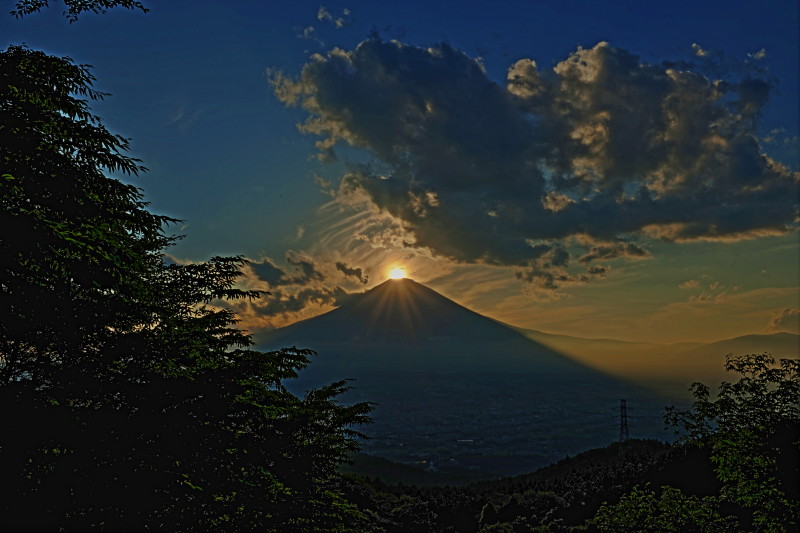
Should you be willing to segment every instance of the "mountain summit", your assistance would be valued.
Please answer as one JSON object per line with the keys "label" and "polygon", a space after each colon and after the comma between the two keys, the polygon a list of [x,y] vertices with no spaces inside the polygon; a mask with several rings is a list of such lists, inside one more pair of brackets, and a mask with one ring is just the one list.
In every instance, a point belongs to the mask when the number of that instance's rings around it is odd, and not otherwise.
{"label": "mountain summit", "polygon": [[365,443],[365,451],[403,462],[426,461],[482,469],[496,475],[521,473],[591,447],[606,444],[616,437],[613,409],[623,397],[646,419],[646,425],[633,426],[636,436],[662,436],[661,401],[633,386],[610,377],[524,336],[511,327],[469,310],[412,279],[388,280],[327,313],[268,333],[258,340],[260,349],[277,349],[288,345],[314,349],[319,354],[291,387],[298,392],[342,379],[353,379],[349,400],[377,402],[373,424],[363,430],[373,438]]}
{"label": "mountain summit", "polygon": [[456,337],[469,331],[469,327],[479,321],[485,321],[484,317],[456,303],[424,285],[407,278],[387,280],[363,294],[355,296],[353,300],[329,314],[329,321],[342,319],[352,326],[355,319],[361,328],[359,335],[363,340],[377,340],[420,341],[444,337]]}
{"label": "mountain summit", "polygon": [[[305,339],[331,340],[335,338],[343,341],[345,336],[354,341],[383,341],[414,342],[446,337],[456,337],[470,332],[470,327],[479,322],[484,323],[480,330],[485,333],[487,318],[458,304],[427,287],[410,279],[390,279],[363,293],[352,295],[344,305],[328,313],[285,328],[285,332],[297,333]],[[504,335],[508,329],[490,320],[495,335]]]}
{"label": "mountain summit", "polygon": [[387,371],[413,368],[419,371],[438,370],[464,370],[465,365],[474,369],[509,372],[534,370],[544,373],[585,370],[581,365],[543,345],[527,338],[508,326],[465,308],[428,287],[406,278],[396,280],[390,279],[363,293],[354,295],[345,304],[325,314],[268,333],[259,344],[271,348],[291,345],[312,348],[321,355],[312,365],[351,372],[346,377],[357,377],[369,370]]}

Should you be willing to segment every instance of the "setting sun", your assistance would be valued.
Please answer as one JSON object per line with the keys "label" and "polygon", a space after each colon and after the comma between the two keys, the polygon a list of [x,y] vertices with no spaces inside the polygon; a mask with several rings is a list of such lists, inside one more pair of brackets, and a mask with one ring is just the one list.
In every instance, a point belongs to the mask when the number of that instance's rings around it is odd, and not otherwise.
{"label": "setting sun", "polygon": [[406,277],[406,272],[404,268],[400,268],[398,267],[390,270],[389,275],[390,279],[402,279]]}

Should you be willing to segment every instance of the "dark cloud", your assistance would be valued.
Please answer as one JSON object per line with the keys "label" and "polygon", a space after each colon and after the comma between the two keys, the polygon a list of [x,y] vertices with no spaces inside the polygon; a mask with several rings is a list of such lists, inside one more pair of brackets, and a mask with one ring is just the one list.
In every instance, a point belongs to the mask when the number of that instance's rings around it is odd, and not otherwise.
{"label": "dark cloud", "polygon": [[288,278],[289,282],[295,284],[304,284],[315,279],[321,281],[326,278],[322,273],[318,271],[312,259],[292,251],[288,251],[285,258],[287,262],[294,267],[294,272]]}
{"label": "dark cloud", "polygon": [[571,255],[563,247],[557,246],[538,245],[534,247],[536,257],[528,262],[527,267],[523,270],[516,272],[516,278],[531,284],[540,291],[551,292],[565,285],[578,285],[586,283],[594,277],[603,277],[610,267],[598,266],[589,266],[585,273],[575,274],[570,273],[568,269]]}
{"label": "dark cloud", "polygon": [[608,260],[622,257],[637,258],[647,258],[651,256],[651,253],[638,245],[630,242],[618,242],[614,243],[607,243],[593,247],[585,254],[579,258],[579,262],[586,264],[595,260]]}
{"label": "dark cloud", "polygon": [[[325,55],[315,55],[296,80],[277,73],[271,80],[277,97],[288,105],[300,105],[310,114],[301,131],[319,136],[318,149],[328,157],[335,157],[335,146],[344,144],[364,149],[373,156],[376,164],[352,166],[337,190],[339,201],[368,206],[376,215],[374,224],[365,227],[360,237],[377,244],[421,248],[456,261],[521,266],[518,277],[544,289],[584,282],[599,272],[574,273],[568,269],[571,252],[586,268],[594,260],[649,257],[649,253],[634,241],[652,239],[676,242],[703,240],[730,241],[784,233],[793,229],[797,215],[798,174],[765,156],[756,139],[756,124],[773,85],[749,71],[717,79],[708,75],[712,59],[701,55],[693,63],[648,64],[632,53],[601,43],[590,49],[580,49],[550,70],[540,69],[532,59],[520,59],[509,68],[505,87],[489,80],[480,62],[446,44],[425,48],[371,38],[350,51],[336,49]],[[566,250],[564,244],[572,239],[584,251]]]}
{"label": "dark cloud", "polygon": [[588,268],[587,270],[589,274],[602,277],[612,269],[609,266],[595,265]]}
{"label": "dark cloud", "polygon": [[277,266],[268,258],[264,258],[259,261],[252,261],[248,264],[258,278],[273,287],[280,285],[286,280],[287,276],[286,272],[281,268]]}
{"label": "dark cloud", "polygon": [[313,280],[317,280],[321,281],[325,279],[324,275],[318,271],[313,260],[298,253],[293,251],[288,251],[285,257],[285,261],[294,268],[291,272],[275,264],[270,258],[264,258],[259,261],[250,261],[249,265],[259,280],[267,283],[272,287],[287,285],[304,285]]}
{"label": "dark cloud", "polygon": [[354,277],[364,284],[367,284],[369,280],[369,276],[364,273],[363,269],[356,267],[349,267],[346,263],[342,262],[336,262],[335,265],[337,270],[341,271],[344,275],[350,277]]}
{"label": "dark cloud", "polygon": [[277,291],[254,302],[253,306],[260,316],[291,315],[299,313],[311,305],[323,306],[327,304],[338,306],[344,302],[349,295],[345,290],[338,286],[331,288],[303,288],[296,292]]}

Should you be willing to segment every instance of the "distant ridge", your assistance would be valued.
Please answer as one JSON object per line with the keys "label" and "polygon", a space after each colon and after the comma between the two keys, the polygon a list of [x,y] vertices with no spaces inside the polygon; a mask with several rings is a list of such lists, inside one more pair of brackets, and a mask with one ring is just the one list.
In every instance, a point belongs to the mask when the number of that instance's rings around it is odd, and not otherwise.
{"label": "distant ridge", "polygon": [[791,333],[753,334],[708,343],[694,342],[663,344],[624,341],[609,339],[592,339],[550,334],[528,329],[516,328],[523,335],[599,370],[636,382],[674,398],[687,398],[690,383],[701,381],[713,387],[721,381],[732,379],[724,370],[726,355],[730,353],[737,356],[755,353],[769,353],[777,358],[800,358],[800,336]]}
{"label": "distant ridge", "polygon": [[509,475],[524,472],[591,447],[606,445],[618,436],[614,409],[625,397],[641,417],[632,430],[633,435],[665,438],[661,416],[664,401],[633,385],[614,379],[523,335],[511,327],[474,312],[411,279],[388,280],[327,313],[262,335],[257,341],[260,349],[275,349],[285,346],[311,348],[319,354],[291,387],[298,392],[344,378],[355,378],[349,400],[378,402],[373,425],[365,429],[372,439],[365,443],[366,452],[409,464],[423,460]]}
{"label": "distant ridge", "polygon": [[769,334],[751,334],[700,345],[680,353],[680,356],[685,357],[733,353],[737,355],[748,353],[760,353],[767,352],[778,358],[790,358],[800,356],[800,335],[784,332]]}

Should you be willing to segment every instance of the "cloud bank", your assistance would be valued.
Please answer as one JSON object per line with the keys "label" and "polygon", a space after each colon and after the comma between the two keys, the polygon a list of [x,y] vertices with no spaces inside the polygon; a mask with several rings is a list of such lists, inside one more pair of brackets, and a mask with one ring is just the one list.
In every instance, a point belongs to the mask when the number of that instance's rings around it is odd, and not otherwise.
{"label": "cloud bank", "polygon": [[327,257],[321,259],[304,252],[288,250],[281,262],[265,256],[258,259],[249,258],[247,263],[242,269],[243,278],[238,281],[243,288],[263,291],[262,298],[251,301],[217,301],[215,305],[232,309],[236,312],[242,326],[251,332],[285,326],[296,321],[311,317],[341,305],[349,299],[353,293],[362,290],[364,284],[368,283],[369,276],[364,268],[349,265],[342,261]]}
{"label": "cloud bank", "polygon": [[315,54],[297,78],[275,73],[271,81],[276,95],[284,104],[303,107],[309,115],[300,130],[319,137],[317,145],[323,158],[335,159],[338,144],[362,148],[372,156],[374,164],[352,165],[335,190],[339,202],[372,212],[373,222],[357,236],[379,246],[416,248],[457,262],[514,266],[518,277],[546,290],[603,276],[610,268],[595,262],[651,257],[644,245],[650,239],[672,242],[731,241],[786,233],[796,228],[799,175],[764,154],[755,135],[758,119],[772,89],[771,82],[748,71],[720,79],[704,74],[703,65],[683,62],[649,64],[630,52],[602,42],[589,49],[579,49],[551,69],[541,69],[533,59],[521,59],[510,66],[504,86],[489,79],[480,62],[446,44],[425,48],[371,38],[349,51],[336,48],[325,55]]}

